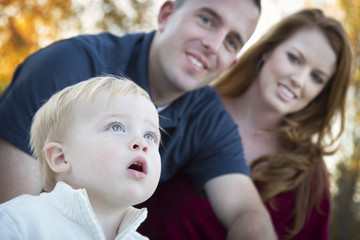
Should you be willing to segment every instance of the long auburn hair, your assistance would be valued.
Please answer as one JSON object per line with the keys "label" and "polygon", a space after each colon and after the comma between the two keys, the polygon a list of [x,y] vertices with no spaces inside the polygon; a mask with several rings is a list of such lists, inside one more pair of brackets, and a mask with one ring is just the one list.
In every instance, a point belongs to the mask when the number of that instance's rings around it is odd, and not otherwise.
{"label": "long auburn hair", "polygon": [[[299,31],[306,28],[318,28],[324,35],[337,55],[336,69],[330,80],[319,95],[303,109],[297,112],[287,115],[280,126],[274,130],[280,133],[280,143],[281,151],[275,154],[260,157],[251,164],[251,175],[257,186],[261,189],[260,193],[264,202],[268,202],[272,208],[276,209],[274,198],[277,194],[288,191],[294,191],[295,205],[292,213],[293,221],[293,227],[287,230],[290,238],[298,233],[303,227],[307,218],[314,207],[320,212],[320,200],[324,193],[330,199],[327,171],[323,160],[323,156],[335,153],[327,148],[334,144],[344,131],[346,95],[349,86],[351,82],[353,58],[351,46],[346,33],[340,23],[333,19],[325,16],[320,9],[305,9],[286,17],[273,27],[241,56],[238,63],[213,84],[218,93],[224,98],[235,98],[243,94],[249,87],[260,71],[258,66],[264,53],[271,51]],[[339,130],[335,135],[332,126],[338,115],[340,124]]]}

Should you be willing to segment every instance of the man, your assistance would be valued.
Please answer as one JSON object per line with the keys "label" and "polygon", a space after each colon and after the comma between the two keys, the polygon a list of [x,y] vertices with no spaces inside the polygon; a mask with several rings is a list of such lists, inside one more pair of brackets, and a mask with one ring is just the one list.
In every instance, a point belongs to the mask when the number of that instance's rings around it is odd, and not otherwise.
{"label": "man", "polygon": [[162,5],[158,17],[158,31],[148,34],[133,34],[120,37],[108,34],[103,34],[92,36],[81,36],[56,43],[32,55],[21,64],[15,73],[13,81],[0,100],[0,124],[1,128],[0,155],[1,202],[25,192],[35,194],[40,193],[41,185],[34,171],[36,163],[30,156],[27,140],[31,119],[37,109],[55,92],[67,86],[94,76],[108,74],[127,76],[149,92],[161,115],[160,124],[164,131],[161,150],[162,166],[161,181],[166,181],[182,168],[191,175],[198,190],[204,191],[220,221],[229,229],[229,238],[268,239],[275,238],[270,219],[249,177],[242,150],[239,146],[240,138],[237,133],[237,127],[225,110],[218,96],[211,87],[205,87],[210,81],[229,68],[236,62],[236,55],[254,31],[260,12],[260,1],[250,0],[177,0],[167,1]]}

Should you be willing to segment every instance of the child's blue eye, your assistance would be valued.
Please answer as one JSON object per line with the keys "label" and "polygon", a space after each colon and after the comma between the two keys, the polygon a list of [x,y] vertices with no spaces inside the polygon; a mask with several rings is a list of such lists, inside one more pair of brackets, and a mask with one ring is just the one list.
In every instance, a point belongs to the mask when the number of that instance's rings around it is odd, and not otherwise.
{"label": "child's blue eye", "polygon": [[155,142],[155,138],[154,135],[150,134],[145,134],[144,137],[145,139],[150,141]]}
{"label": "child's blue eye", "polygon": [[122,125],[118,124],[113,124],[111,127],[112,130],[115,131],[120,132],[124,132],[124,127],[123,129]]}

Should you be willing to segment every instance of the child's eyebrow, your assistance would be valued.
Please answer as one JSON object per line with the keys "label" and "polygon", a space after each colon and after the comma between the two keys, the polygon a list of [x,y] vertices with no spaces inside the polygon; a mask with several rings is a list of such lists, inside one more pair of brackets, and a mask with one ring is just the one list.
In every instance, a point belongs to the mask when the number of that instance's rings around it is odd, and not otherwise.
{"label": "child's eyebrow", "polygon": [[102,116],[98,121],[98,123],[103,123],[104,121],[108,121],[114,119],[112,120],[116,119],[120,119],[118,118],[125,120],[129,119],[129,116],[125,115],[127,114],[112,113],[108,113],[110,114],[105,114],[105,116]]}
{"label": "child's eyebrow", "polygon": [[153,129],[160,133],[160,126],[153,121],[149,119],[146,119],[146,122],[150,124],[149,125],[153,128],[155,128]]}
{"label": "child's eyebrow", "polygon": [[125,113],[108,113],[110,114],[106,114],[102,119],[115,118],[121,117],[124,118],[129,118],[129,116]]}
{"label": "child's eyebrow", "polygon": [[[115,118],[113,119],[120,118],[127,120],[131,119],[132,117],[125,113],[111,113],[104,116],[104,117],[100,119],[100,121],[104,121],[105,120]],[[155,131],[160,132],[160,128],[159,124],[155,123],[154,121],[149,118],[147,118],[146,117],[145,122],[151,126]]]}

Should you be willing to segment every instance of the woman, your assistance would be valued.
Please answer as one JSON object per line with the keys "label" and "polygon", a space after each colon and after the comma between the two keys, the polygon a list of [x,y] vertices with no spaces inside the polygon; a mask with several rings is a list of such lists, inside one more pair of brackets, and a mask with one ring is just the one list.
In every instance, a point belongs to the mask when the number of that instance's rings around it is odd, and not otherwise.
{"label": "woman", "polygon": [[[345,32],[338,22],[323,15],[320,10],[306,9],[285,18],[276,25],[241,56],[237,65],[213,85],[221,96],[227,109],[239,127],[238,131],[242,137],[247,162],[251,169],[251,175],[272,218],[275,229],[280,239],[328,239],[328,225],[330,210],[330,195],[327,171],[322,156],[333,154],[328,149],[341,135],[344,130],[346,93],[351,79],[352,51]],[[162,224],[154,222],[152,228],[157,229],[155,238],[147,229],[139,231],[153,239],[225,239],[226,231],[216,219],[208,202],[196,194],[187,175],[182,173],[169,182],[160,186],[156,192],[157,204],[154,200],[149,207],[151,222],[151,212],[158,213],[162,211],[164,216]],[[340,123],[340,130],[334,135],[332,126],[337,116]],[[183,202],[182,208],[172,209],[173,200]],[[154,225],[161,224],[161,231]],[[158,199],[164,199],[160,204]]]}

